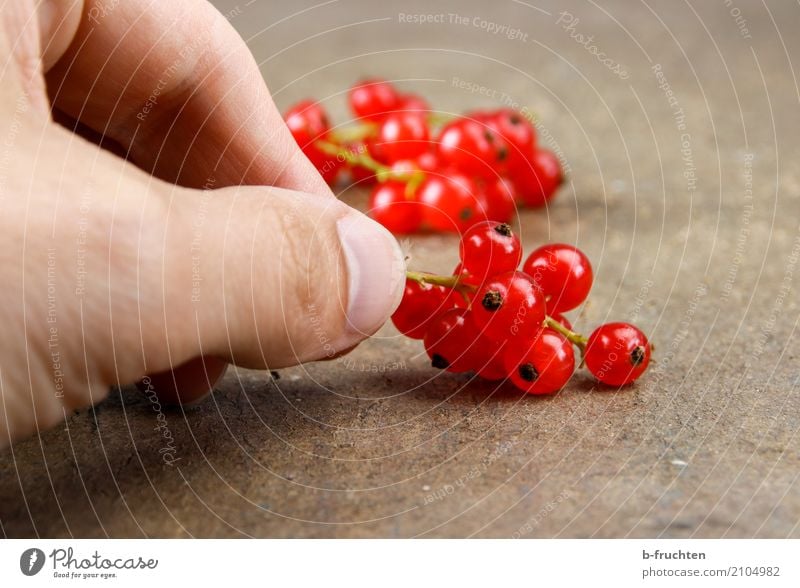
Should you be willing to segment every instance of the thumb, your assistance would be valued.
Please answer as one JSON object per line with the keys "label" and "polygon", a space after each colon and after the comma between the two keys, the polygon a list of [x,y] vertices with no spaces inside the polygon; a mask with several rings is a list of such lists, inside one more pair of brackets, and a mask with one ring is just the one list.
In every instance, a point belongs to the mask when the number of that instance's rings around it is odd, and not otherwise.
{"label": "thumb", "polygon": [[173,299],[177,306],[191,305],[195,319],[190,336],[196,333],[203,355],[219,357],[246,367],[273,369],[326,358],[349,349],[379,329],[399,305],[405,281],[403,255],[395,239],[385,228],[336,199],[275,188],[239,186],[197,193],[187,190],[173,200],[173,211],[184,227],[168,247],[174,263],[192,268],[190,284],[180,278],[186,271],[175,272],[176,283],[166,283],[167,288],[184,294]]}

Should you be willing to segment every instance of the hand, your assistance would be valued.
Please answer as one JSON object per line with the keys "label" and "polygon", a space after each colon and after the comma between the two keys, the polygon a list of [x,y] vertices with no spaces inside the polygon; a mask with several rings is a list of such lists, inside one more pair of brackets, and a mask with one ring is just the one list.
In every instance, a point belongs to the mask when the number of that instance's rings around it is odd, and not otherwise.
{"label": "hand", "polygon": [[333,356],[350,349],[385,323],[402,296],[404,263],[396,241],[381,227],[336,199],[292,140],[243,41],[215,9],[201,0],[158,2],[139,0],[19,0],[6,4],[0,14],[0,61],[3,65],[0,92],[0,258],[5,278],[0,294],[0,314],[4,331],[0,346],[0,447],[58,423],[74,410],[103,400],[110,386],[135,382],[150,373],[160,397],[187,402],[205,396],[230,361],[241,366],[272,369]]}

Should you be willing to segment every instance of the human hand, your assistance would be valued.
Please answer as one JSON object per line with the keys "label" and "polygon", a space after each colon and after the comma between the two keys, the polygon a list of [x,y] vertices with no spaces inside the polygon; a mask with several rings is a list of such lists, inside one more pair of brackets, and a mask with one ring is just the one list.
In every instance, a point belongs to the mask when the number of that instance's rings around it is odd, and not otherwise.
{"label": "human hand", "polygon": [[[200,0],[160,2],[101,0],[20,0],[6,4],[0,16],[0,61],[4,64],[0,92],[0,254],[6,282],[0,293],[0,314],[5,330],[0,345],[0,447],[59,423],[75,409],[102,401],[110,386],[133,383],[149,373],[161,398],[189,402],[205,395],[230,362],[248,367],[273,369],[344,353],[381,327],[402,296],[404,260],[395,240],[382,227],[337,200],[293,142],[242,39],[213,7]],[[51,104],[56,116],[90,142],[52,121]]]}

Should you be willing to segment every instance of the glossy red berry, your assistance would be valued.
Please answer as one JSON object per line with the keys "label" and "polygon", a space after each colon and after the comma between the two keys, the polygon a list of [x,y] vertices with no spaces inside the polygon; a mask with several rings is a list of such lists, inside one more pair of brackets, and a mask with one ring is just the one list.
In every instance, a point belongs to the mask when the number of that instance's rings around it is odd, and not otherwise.
{"label": "glossy red berry", "polygon": [[504,108],[496,111],[488,117],[487,124],[496,131],[498,135],[504,139],[509,149],[508,159],[511,167],[521,164],[533,156],[536,146],[536,134],[534,126],[519,111],[509,108]]}
{"label": "glossy red berry", "polygon": [[513,384],[529,394],[552,394],[563,388],[574,372],[575,362],[573,347],[569,341],[552,329],[544,329],[529,342],[519,345],[510,345],[504,357],[505,367]]}
{"label": "glossy red berry", "polygon": [[529,161],[514,167],[512,177],[519,199],[529,206],[536,207],[543,206],[552,198],[563,181],[563,175],[560,162],[553,152],[541,149],[534,152]]}
{"label": "glossy red berry", "polygon": [[628,323],[618,322],[601,325],[589,336],[586,346],[584,357],[585,364],[592,374],[602,383],[613,386],[622,386],[632,382],[642,375],[648,366],[651,354],[651,347],[645,335],[636,327]]}
{"label": "glossy red berry", "polygon": [[492,381],[501,380],[508,377],[508,372],[505,365],[505,354],[506,348],[512,343],[502,344],[498,344],[483,336],[479,336],[473,347],[473,356],[474,368],[478,376],[484,379]]}
{"label": "glossy red berry", "polygon": [[416,197],[423,208],[423,224],[428,228],[435,231],[454,232],[462,232],[475,223],[485,219],[481,217],[481,209],[476,183],[467,176],[453,170],[443,170],[440,175],[430,174],[416,190]]}
{"label": "glossy red berry", "polygon": [[334,155],[330,155],[318,149],[314,143],[319,140],[325,140],[330,128],[327,115],[321,105],[311,100],[304,100],[297,103],[287,110],[284,117],[287,126],[295,141],[309,160],[328,183],[332,185],[343,166],[343,161]]}
{"label": "glossy red berry", "polygon": [[592,267],[586,255],[574,246],[556,243],[542,246],[531,253],[523,266],[523,271],[530,275],[540,287],[547,298],[547,309],[550,314],[562,313],[575,308],[586,299],[592,286],[593,278]]}
{"label": "glossy red berry", "polygon": [[418,230],[422,219],[422,211],[420,205],[412,199],[406,197],[406,184],[402,182],[389,181],[375,185],[370,196],[369,205],[369,215],[392,232],[398,234],[412,233]]}
{"label": "glossy red berry", "polygon": [[318,103],[312,100],[302,100],[289,108],[284,115],[284,119],[293,136],[301,148],[310,142],[316,139],[327,132],[330,128],[329,119],[322,106]]}
{"label": "glossy red berry", "polygon": [[396,109],[399,103],[398,93],[390,83],[379,79],[367,79],[361,81],[351,88],[349,95],[350,108],[357,117],[373,120],[379,120],[387,113]]}
{"label": "glossy red berry", "polygon": [[472,314],[477,326],[482,334],[493,341],[501,342],[518,337],[528,337],[538,332],[545,318],[545,299],[538,287],[527,274],[517,271],[512,271],[492,277],[477,291],[472,306]]}
{"label": "glossy red berry", "polygon": [[422,339],[435,316],[448,308],[445,302],[449,293],[445,288],[428,284],[423,284],[410,280],[406,280],[405,290],[400,304],[392,316],[392,322],[401,333],[413,339]]}
{"label": "glossy red berry", "polygon": [[485,199],[484,209],[486,217],[490,220],[501,222],[510,222],[516,211],[516,189],[513,183],[508,179],[503,177],[499,177],[495,179],[485,181],[483,187]]}
{"label": "glossy red berry", "polygon": [[461,372],[468,371],[474,368],[474,362],[472,352],[472,347],[477,337],[477,332],[473,322],[470,318],[470,311],[466,309],[451,309],[439,314],[432,320],[424,337],[424,345],[433,367],[453,372]]}
{"label": "glossy red berry", "polygon": [[496,178],[500,169],[505,165],[508,154],[508,147],[499,135],[489,127],[476,120],[467,118],[458,118],[445,125],[440,134],[437,145],[437,153],[443,165],[449,165],[475,177],[480,177],[489,179]]}
{"label": "glossy red berry", "polygon": [[380,124],[375,142],[375,147],[381,161],[388,163],[392,163],[399,160],[412,159],[427,151],[430,145],[428,128],[424,116],[415,112],[395,112],[387,115]]}
{"label": "glossy red berry", "polygon": [[418,166],[422,171],[433,172],[439,169],[440,165],[437,157],[435,153],[431,151],[426,152],[421,154],[415,159]]}
{"label": "glossy red berry", "polygon": [[522,249],[519,238],[508,224],[495,221],[483,221],[472,226],[463,235],[460,244],[460,255],[462,268],[474,275],[482,277],[499,274],[515,270],[521,261]]}

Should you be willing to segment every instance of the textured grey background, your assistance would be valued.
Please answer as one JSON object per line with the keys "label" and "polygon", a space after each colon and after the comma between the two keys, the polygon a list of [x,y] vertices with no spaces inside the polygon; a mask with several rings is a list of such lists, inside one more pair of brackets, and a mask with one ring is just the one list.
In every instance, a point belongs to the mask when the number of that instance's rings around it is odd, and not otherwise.
{"label": "textured grey background", "polygon": [[[259,372],[231,371],[214,396],[197,409],[165,412],[178,460],[165,466],[153,406],[133,389],[115,393],[97,409],[76,415],[62,428],[18,445],[0,457],[0,521],[4,536],[140,536],[401,537],[415,536],[644,537],[800,537],[798,310],[800,227],[798,109],[800,98],[794,66],[800,61],[799,6],[791,2],[512,2],[253,2],[217,1],[248,41],[281,108],[304,96],[320,97],[340,121],[346,115],[344,91],[360,75],[377,74],[424,94],[445,113],[498,104],[503,94],[538,113],[544,143],[560,148],[570,167],[570,182],[549,210],[524,212],[520,217],[526,249],[551,239],[578,243],[592,258],[598,279],[589,304],[573,319],[583,329],[609,319],[634,319],[655,341],[657,362],[639,385],[621,392],[595,390],[591,379],[580,371],[560,395],[542,400],[460,376],[440,376],[426,365],[419,343],[399,338],[390,325],[344,360],[281,371],[279,381]],[[419,269],[449,271],[457,260],[455,239],[430,235],[412,240],[412,263]],[[400,22],[399,13],[458,14],[467,22],[417,25]],[[578,34],[630,74],[623,81],[573,36]],[[659,63],[686,121],[678,120],[652,68]],[[523,38],[510,39],[482,28],[482,21],[518,28]],[[457,88],[454,78],[485,86],[494,98]],[[579,20],[570,31],[557,21],[563,9]],[[363,206],[365,195],[349,192],[342,197]]]}

